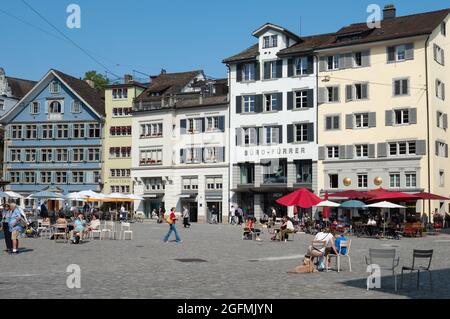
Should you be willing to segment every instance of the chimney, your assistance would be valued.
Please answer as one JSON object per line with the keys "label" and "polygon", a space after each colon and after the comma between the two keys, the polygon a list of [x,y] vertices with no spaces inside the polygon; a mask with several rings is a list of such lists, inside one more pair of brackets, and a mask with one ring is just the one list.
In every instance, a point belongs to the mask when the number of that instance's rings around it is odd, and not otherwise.
{"label": "chimney", "polygon": [[383,10],[383,20],[391,19],[396,17],[396,8],[394,4],[388,4],[387,6],[386,4]]}
{"label": "chimney", "polygon": [[165,74],[168,72],[164,69],[161,69],[161,74]]}
{"label": "chimney", "polygon": [[95,88],[95,84],[94,81],[88,79],[84,81],[92,88]]}
{"label": "chimney", "polygon": [[124,84],[129,84],[133,82],[133,76],[128,74],[125,74],[124,77]]}

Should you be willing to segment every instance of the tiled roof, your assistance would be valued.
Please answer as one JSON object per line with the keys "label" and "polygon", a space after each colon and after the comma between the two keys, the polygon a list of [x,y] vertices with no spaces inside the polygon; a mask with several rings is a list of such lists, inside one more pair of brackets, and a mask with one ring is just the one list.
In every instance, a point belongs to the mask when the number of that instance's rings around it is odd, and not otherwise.
{"label": "tiled roof", "polygon": [[56,74],[68,85],[88,103],[90,107],[91,107],[99,114],[105,116],[105,104],[102,98],[104,92],[99,92],[92,88],[88,83],[84,81],[66,74],[60,71],[56,70],[51,70]]}
{"label": "tiled roof", "polygon": [[6,77],[8,84],[11,89],[13,97],[14,97],[20,100],[21,99],[37,84],[37,82],[28,80],[21,79],[10,77]]}
{"label": "tiled roof", "polygon": [[255,59],[259,54],[259,45],[258,43],[248,48],[240,53],[225,59],[221,62],[225,63],[236,62],[243,60]]}
{"label": "tiled roof", "polygon": [[181,108],[209,106],[220,105],[229,103],[228,102],[228,96],[226,95],[222,95],[220,96],[216,96],[204,97],[203,96],[201,104],[199,98],[197,99],[190,98],[185,100],[180,100],[176,102],[175,107],[176,108]]}
{"label": "tiled roof", "polygon": [[303,53],[312,51],[318,47],[334,38],[334,33],[328,33],[330,34],[325,34],[302,37],[302,41],[288,48],[279,51],[278,56],[283,57],[281,56],[286,56],[290,55]]}

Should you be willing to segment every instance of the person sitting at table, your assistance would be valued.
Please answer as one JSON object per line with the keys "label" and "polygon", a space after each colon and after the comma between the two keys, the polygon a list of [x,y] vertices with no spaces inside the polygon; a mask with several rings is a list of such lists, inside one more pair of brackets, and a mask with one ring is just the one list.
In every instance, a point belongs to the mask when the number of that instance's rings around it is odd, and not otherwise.
{"label": "person sitting at table", "polygon": [[85,231],[86,231],[86,235],[93,230],[98,230],[100,227],[100,220],[98,219],[96,214],[92,214],[90,223],[88,225]]}
{"label": "person sitting at table", "polygon": [[255,229],[254,227],[254,223],[255,219],[252,217],[248,217],[246,225],[244,229],[244,232],[248,231],[250,235],[255,234],[256,236],[256,240],[259,241],[261,240],[259,236],[261,232],[261,230],[259,229]]}
{"label": "person sitting at table", "polygon": [[60,225],[63,226],[67,226],[67,221],[64,214],[63,213],[59,213],[58,216],[57,221],[56,219],[56,223],[59,227]]}
{"label": "person sitting at table", "polygon": [[295,229],[292,221],[289,217],[285,217],[284,216],[282,226],[281,224],[280,239],[282,241],[287,241],[288,238],[290,233],[294,233]]}
{"label": "person sitting at table", "polygon": [[78,235],[80,239],[83,239],[84,238],[86,221],[85,222],[83,213],[79,213],[77,218],[74,222],[74,228],[72,232],[72,239],[73,239]]}
{"label": "person sitting at table", "polygon": [[345,255],[347,252],[347,247],[341,247],[341,242],[343,241],[347,241],[347,238],[343,235],[336,234],[335,239],[335,246],[337,250],[337,252],[341,254],[341,255]]}
{"label": "person sitting at table", "polygon": [[324,253],[324,259],[321,259],[319,266],[319,271],[323,270],[325,267],[325,263],[326,261],[329,266],[329,259],[328,255],[331,253],[338,255],[338,251],[336,248],[334,235],[330,232],[329,228],[325,228],[324,230],[318,233],[315,237],[313,241],[321,241],[325,242],[325,246],[322,252]]}

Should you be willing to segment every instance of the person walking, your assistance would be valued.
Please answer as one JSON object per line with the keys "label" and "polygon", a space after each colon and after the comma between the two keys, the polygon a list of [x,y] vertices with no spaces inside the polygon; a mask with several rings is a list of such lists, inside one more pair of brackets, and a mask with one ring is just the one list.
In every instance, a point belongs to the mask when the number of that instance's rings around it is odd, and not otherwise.
{"label": "person walking", "polygon": [[243,222],[243,211],[241,207],[239,205],[237,209],[238,225],[241,225]]}
{"label": "person walking", "polygon": [[236,225],[237,223],[235,219],[236,218],[235,214],[236,216],[236,210],[234,206],[235,205],[231,205],[230,214],[230,219],[229,223],[232,225]]}
{"label": "person walking", "polygon": [[218,222],[218,211],[216,207],[214,206],[216,205],[212,205],[211,209],[210,213],[211,211],[211,223],[213,224],[217,224]]}
{"label": "person walking", "polygon": [[9,221],[11,214],[11,212],[9,204],[5,204],[5,205],[2,210],[2,228],[4,233],[4,237],[6,246],[6,250],[3,251],[10,253],[12,252],[12,246],[11,233],[9,229]]}
{"label": "person walking", "polygon": [[189,227],[190,229],[191,224],[189,222],[190,216],[189,211],[186,206],[183,206],[183,214],[182,212],[183,222],[184,228],[185,228]]}
{"label": "person walking", "polygon": [[163,223],[165,212],[165,208],[161,206],[159,212],[158,219],[157,223]]}
{"label": "person walking", "polygon": [[17,254],[18,252],[19,244],[19,240],[20,234],[24,231],[23,224],[22,219],[23,221],[23,217],[18,207],[17,207],[15,202],[11,202],[10,204],[10,208],[11,214],[10,216],[8,226],[9,224],[9,231],[11,232],[12,248],[12,254]]}
{"label": "person walking", "polygon": [[176,233],[175,234],[176,240],[177,243],[181,243],[182,241],[180,238],[175,224],[177,219],[175,213],[177,208],[173,207],[170,212],[170,214],[166,221],[169,225],[169,230],[167,234],[166,234],[164,238],[164,242],[167,243],[172,232]]}

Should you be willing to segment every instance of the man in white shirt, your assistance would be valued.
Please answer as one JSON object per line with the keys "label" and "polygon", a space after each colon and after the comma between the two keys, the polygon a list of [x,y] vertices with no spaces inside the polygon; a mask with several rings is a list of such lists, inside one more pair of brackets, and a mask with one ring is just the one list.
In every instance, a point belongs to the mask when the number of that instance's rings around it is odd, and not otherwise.
{"label": "man in white shirt", "polygon": [[335,245],[335,238],[331,232],[327,229],[326,229],[316,234],[314,241],[321,241],[325,242],[325,247],[316,250],[318,250],[325,254],[324,255],[324,259],[321,258],[321,261],[319,266],[319,270],[323,270],[325,267],[325,258],[327,263],[329,262],[328,257],[329,254],[332,253],[338,255],[338,252]]}

